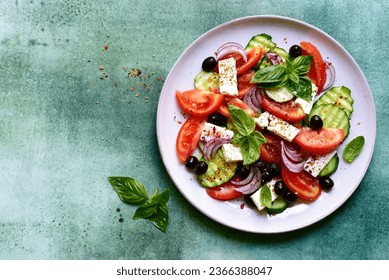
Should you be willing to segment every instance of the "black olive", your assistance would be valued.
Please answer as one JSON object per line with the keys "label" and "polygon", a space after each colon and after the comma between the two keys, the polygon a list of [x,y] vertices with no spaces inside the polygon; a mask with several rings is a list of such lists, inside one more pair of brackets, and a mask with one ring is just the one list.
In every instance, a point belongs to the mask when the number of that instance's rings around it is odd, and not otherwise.
{"label": "black olive", "polygon": [[323,120],[319,117],[321,116],[315,115],[313,115],[310,119],[310,127],[314,130],[320,130],[323,126]]}
{"label": "black olive", "polygon": [[300,56],[302,54],[302,50],[300,46],[298,45],[292,45],[289,50],[289,53],[292,58],[294,58]]}
{"label": "black olive", "polygon": [[279,166],[275,163],[271,163],[269,167],[270,174],[274,177],[278,177],[280,175],[281,171]]}
{"label": "black olive", "polygon": [[207,72],[212,72],[215,68],[217,63],[215,58],[211,56],[209,57],[208,57],[203,61],[202,65],[202,69]]}
{"label": "black olive", "polygon": [[326,189],[331,189],[334,185],[334,184],[333,180],[329,177],[326,176],[324,177],[319,178],[319,182],[322,187]]}
{"label": "black olive", "polygon": [[266,171],[262,172],[261,183],[264,184],[271,180],[273,176],[271,175],[269,171],[265,170]]}
{"label": "black olive", "polygon": [[208,122],[218,126],[223,126],[224,128],[227,124],[228,118],[223,115],[219,113],[214,113],[209,116],[207,120]]}
{"label": "black olive", "polygon": [[194,156],[189,156],[186,161],[185,164],[185,166],[189,169],[194,169],[196,165],[197,165],[199,161],[197,160],[199,159]]}
{"label": "black olive", "polygon": [[239,177],[243,179],[247,178],[250,173],[250,169],[246,167],[241,164],[239,164],[236,170],[236,173],[235,174]]}
{"label": "black olive", "polygon": [[198,175],[202,175],[202,174],[206,173],[206,172],[208,168],[208,164],[204,161],[200,161],[199,163],[198,161],[198,165],[197,163],[194,169],[194,174]]}
{"label": "black olive", "polygon": [[280,180],[276,182],[274,186],[274,190],[276,194],[282,196],[288,189],[283,181]]}
{"label": "black olive", "polygon": [[268,169],[268,164],[265,162],[261,160],[258,160],[257,162],[257,166],[261,172],[263,172]]}
{"label": "black olive", "polygon": [[281,196],[290,203],[296,201],[297,199],[297,195],[288,189],[288,191],[287,189],[283,195]]}

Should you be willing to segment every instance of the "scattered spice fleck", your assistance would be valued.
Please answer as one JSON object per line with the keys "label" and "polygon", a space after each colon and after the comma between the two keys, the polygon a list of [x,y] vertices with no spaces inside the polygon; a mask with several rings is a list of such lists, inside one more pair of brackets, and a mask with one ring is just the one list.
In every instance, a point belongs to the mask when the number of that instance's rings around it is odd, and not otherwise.
{"label": "scattered spice fleck", "polygon": [[240,206],[240,209],[244,209],[245,204],[243,202]]}
{"label": "scattered spice fleck", "polygon": [[136,93],[135,96],[138,97],[139,95],[139,93]]}
{"label": "scattered spice fleck", "polygon": [[104,70],[104,68],[105,67],[101,66],[100,65],[99,70],[103,71],[101,70]]}
{"label": "scattered spice fleck", "polygon": [[134,91],[135,89],[135,87],[133,85],[131,88],[131,91]]}
{"label": "scattered spice fleck", "polygon": [[109,47],[107,46],[109,45],[104,45],[104,50],[107,51]]}
{"label": "scattered spice fleck", "polygon": [[123,218],[119,218],[119,222],[121,223],[125,220]]}
{"label": "scattered spice fleck", "polygon": [[119,207],[118,209],[117,207],[116,212],[120,212],[121,211]]}

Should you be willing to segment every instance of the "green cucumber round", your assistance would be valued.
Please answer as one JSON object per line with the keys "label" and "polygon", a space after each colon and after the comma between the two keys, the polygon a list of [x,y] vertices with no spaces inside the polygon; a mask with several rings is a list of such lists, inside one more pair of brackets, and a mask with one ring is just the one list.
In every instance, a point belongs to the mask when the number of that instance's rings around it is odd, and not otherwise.
{"label": "green cucumber round", "polygon": [[213,72],[209,72],[201,71],[195,76],[194,83],[195,88],[197,89],[210,91],[219,88],[219,76],[217,73]]}
{"label": "green cucumber round", "polygon": [[349,133],[350,125],[349,118],[345,111],[339,107],[335,105],[331,104],[324,104],[319,106],[314,106],[310,113],[308,117],[308,123],[313,115],[318,115],[323,121],[323,127],[330,128],[339,128],[343,130],[345,134],[345,139]]}
{"label": "green cucumber round", "polygon": [[322,170],[320,172],[318,175],[320,177],[330,176],[331,175],[336,172],[336,171],[338,167],[339,162],[339,158],[337,154],[335,154]]}
{"label": "green cucumber round", "polygon": [[348,88],[344,86],[340,86],[338,87],[333,87],[324,93],[316,102],[314,106],[315,107],[325,104],[333,104],[339,107],[345,111],[348,117],[350,117],[350,116],[353,111],[353,105],[354,101],[352,97],[351,96],[351,90]]}
{"label": "green cucumber round", "polygon": [[267,213],[270,214],[278,214],[282,212],[287,208],[289,204],[283,197],[279,196],[273,201],[270,207],[267,207]]}
{"label": "green cucumber round", "polygon": [[231,162],[226,162],[224,158],[223,153],[220,148],[215,155],[210,159],[205,161],[208,165],[207,171],[203,174],[198,176],[198,180],[200,184],[204,187],[216,187],[230,180],[235,174],[237,167],[237,163]]}
{"label": "green cucumber round", "polygon": [[273,88],[265,89],[265,92],[268,97],[277,102],[281,102],[280,103],[289,101],[293,99],[294,97],[294,95],[285,87],[281,87],[279,88]]}

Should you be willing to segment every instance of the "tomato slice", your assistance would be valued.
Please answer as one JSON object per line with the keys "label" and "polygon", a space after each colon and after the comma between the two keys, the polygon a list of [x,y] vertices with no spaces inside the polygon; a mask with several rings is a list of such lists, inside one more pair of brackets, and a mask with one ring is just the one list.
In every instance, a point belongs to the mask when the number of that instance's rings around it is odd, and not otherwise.
{"label": "tomato slice", "polygon": [[250,82],[255,73],[255,71],[251,70],[250,71],[240,76],[239,75],[237,79],[238,85],[238,96],[241,98],[245,95],[248,90],[249,89],[254,85],[250,83]]}
{"label": "tomato slice", "polygon": [[225,103],[224,101],[218,109],[218,112],[222,114],[227,117],[229,117],[228,104],[230,104],[240,108],[247,112],[249,115],[254,116],[255,116],[255,112],[245,103],[240,99],[237,97],[232,97],[226,96],[225,99]]}
{"label": "tomato slice", "polygon": [[181,128],[178,134],[176,141],[176,150],[178,157],[181,162],[185,162],[189,156],[193,153],[199,141],[201,134],[203,128],[207,118],[196,117],[192,117],[188,118]]}
{"label": "tomato slice", "polygon": [[272,134],[268,133],[264,134],[264,135],[267,141],[267,143],[261,145],[260,148],[260,158],[264,161],[270,163],[275,163],[279,165],[281,165],[282,161],[281,160],[281,140],[276,136]]}
{"label": "tomato slice", "polygon": [[260,47],[256,48],[254,48],[247,51],[246,52],[247,58],[247,62],[244,63],[239,65],[237,61],[237,75],[241,75],[251,70],[258,62],[262,57],[263,53],[263,49]]}
{"label": "tomato slice", "polygon": [[299,104],[294,102],[294,100],[293,100],[286,102],[281,103],[271,100],[266,94],[262,94],[262,105],[265,110],[277,117],[286,121],[290,123],[293,123],[298,122],[304,119],[306,115]]}
{"label": "tomato slice", "polygon": [[207,188],[206,189],[207,194],[211,197],[215,199],[225,201],[234,199],[239,197],[243,194],[240,192],[236,191],[234,187],[230,181],[229,181],[217,187]]}
{"label": "tomato slice", "polygon": [[313,130],[307,127],[302,127],[298,135],[295,137],[294,142],[297,144],[303,149],[314,154],[321,155],[326,154],[336,149],[343,140],[345,135],[343,130],[338,128],[323,128],[319,130]]}
{"label": "tomato slice", "polygon": [[299,198],[311,201],[316,200],[320,196],[321,192],[321,187],[319,181],[314,177],[305,171],[302,171],[298,173],[294,173],[290,171],[284,166],[281,169],[281,175],[284,182],[289,189],[296,194]]}
{"label": "tomato slice", "polygon": [[189,114],[193,116],[197,116],[199,117],[206,116],[214,112],[219,108],[225,98],[222,95],[214,93],[210,91],[206,91],[195,89],[192,90],[188,90],[183,92],[176,90],[176,98],[179,105],[184,112]]}
{"label": "tomato slice", "polygon": [[325,63],[322,57],[320,52],[312,43],[304,41],[300,43],[300,46],[302,50],[302,55],[309,55],[313,57],[311,62],[311,66],[307,76],[314,82],[318,88],[318,94],[322,91],[324,86],[326,82],[326,68]]}

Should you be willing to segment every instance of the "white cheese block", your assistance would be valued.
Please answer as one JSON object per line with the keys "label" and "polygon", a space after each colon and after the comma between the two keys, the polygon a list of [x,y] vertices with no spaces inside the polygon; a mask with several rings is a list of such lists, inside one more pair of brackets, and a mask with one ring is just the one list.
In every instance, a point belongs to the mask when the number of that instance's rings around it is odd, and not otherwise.
{"label": "white cheese block", "polygon": [[234,58],[230,58],[218,61],[219,73],[219,81],[220,93],[224,95],[234,96],[238,96],[237,77],[237,75],[236,62]]}
{"label": "white cheese block", "polygon": [[268,131],[273,132],[273,133],[290,142],[295,138],[300,131],[300,130],[287,122],[282,120],[267,112],[263,112],[259,117],[254,119],[256,124],[263,129],[267,128]]}
{"label": "white cheese block", "polygon": [[305,163],[304,166],[304,170],[308,172],[310,174],[315,177],[317,177],[321,171],[327,164],[336,153],[336,150],[332,152],[325,155],[318,156],[314,155],[308,158]]}
{"label": "white cheese block", "polygon": [[232,144],[223,144],[222,147],[223,155],[226,162],[236,162],[243,161],[243,157],[240,150],[240,147]]}
{"label": "white cheese block", "polygon": [[228,130],[227,128],[215,125],[211,123],[206,122],[203,128],[200,136],[200,140],[206,142],[213,138],[225,138],[230,139],[234,136],[234,132],[232,130]]}
{"label": "white cheese block", "polygon": [[[261,203],[260,199],[261,195],[261,191],[262,187],[255,192],[255,193],[250,196],[259,211],[263,210],[266,207]],[[264,185],[268,185],[269,188],[271,192],[272,201],[274,201],[278,196],[275,192],[274,187],[275,183],[281,179],[275,178],[274,178],[269,182]]]}
{"label": "white cheese block", "polygon": [[312,100],[310,101],[305,100],[301,98],[296,98],[295,102],[299,104],[304,112],[305,114],[309,114],[312,109],[315,98],[315,97],[317,94],[318,89],[316,85],[312,83]]}

